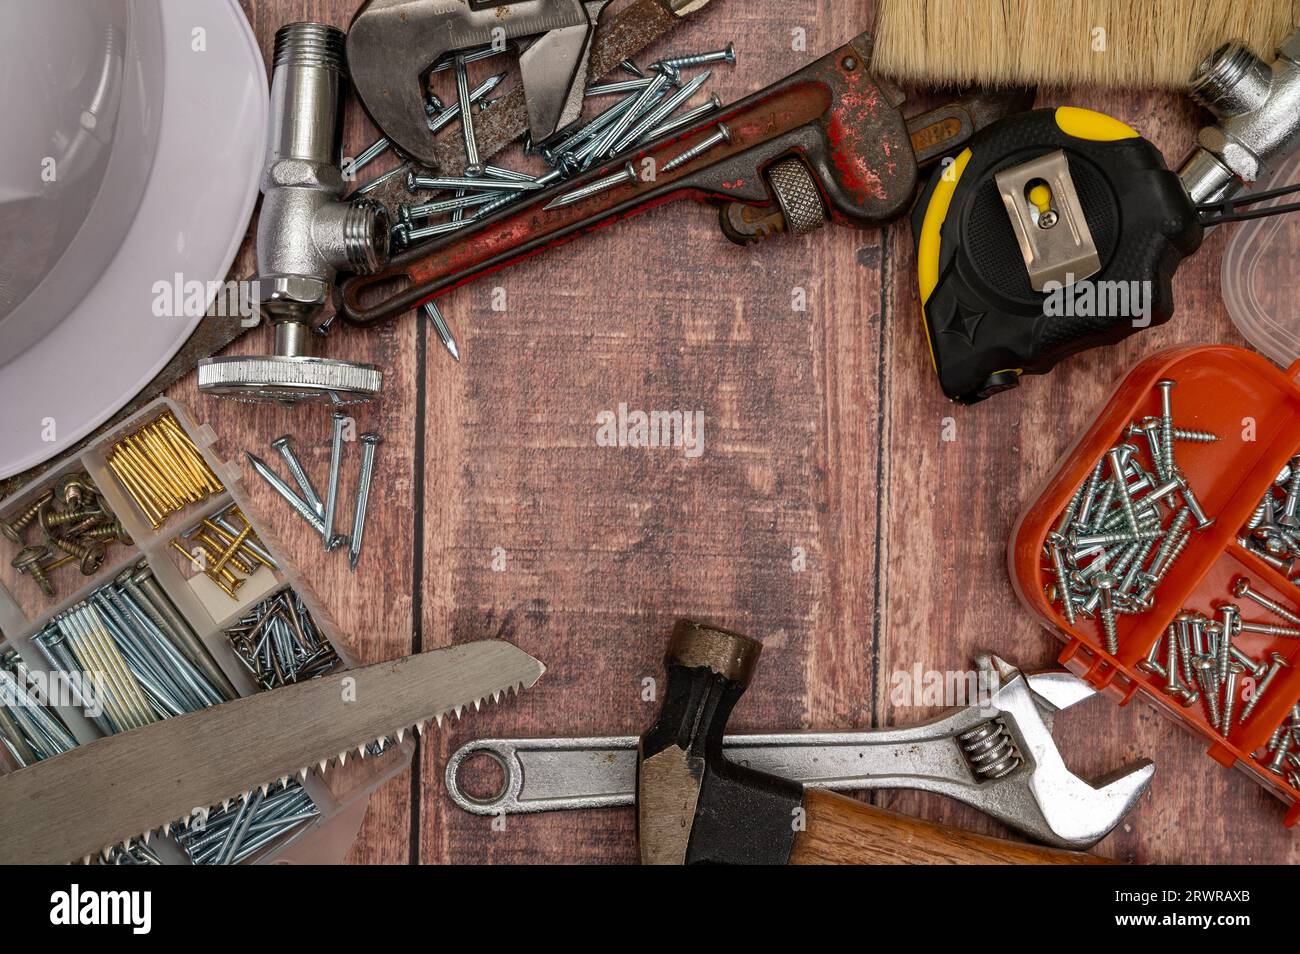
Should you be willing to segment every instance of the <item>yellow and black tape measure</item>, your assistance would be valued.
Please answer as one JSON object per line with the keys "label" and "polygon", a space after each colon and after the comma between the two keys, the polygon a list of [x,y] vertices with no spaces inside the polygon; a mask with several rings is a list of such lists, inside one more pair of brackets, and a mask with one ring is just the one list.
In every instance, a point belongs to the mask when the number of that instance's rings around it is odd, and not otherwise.
{"label": "yellow and black tape measure", "polygon": [[1173,310],[1171,279],[1180,261],[1199,247],[1203,233],[1196,210],[1179,179],[1152,144],[1120,120],[1089,110],[1064,107],[1032,111],[1003,119],[975,135],[967,149],[933,173],[913,212],[920,298],[932,356],[944,393],[958,402],[973,403],[1015,386],[1023,373],[1045,373],[1065,357],[1089,348],[1116,342],[1141,329],[1167,321]]}

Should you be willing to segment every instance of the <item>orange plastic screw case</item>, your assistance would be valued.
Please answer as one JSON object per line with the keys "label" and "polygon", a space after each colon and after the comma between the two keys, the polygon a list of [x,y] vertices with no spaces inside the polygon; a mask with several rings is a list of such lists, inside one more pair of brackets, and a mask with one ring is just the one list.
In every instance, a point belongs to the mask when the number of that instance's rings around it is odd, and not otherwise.
{"label": "orange plastic screw case", "polygon": [[[1095,686],[1119,691],[1123,706],[1143,691],[1158,710],[1211,743],[1207,755],[1225,767],[1237,766],[1288,804],[1285,825],[1300,822],[1300,791],[1254,759],[1300,698],[1300,640],[1242,633],[1235,643],[1252,658],[1265,660],[1276,650],[1293,665],[1281,671],[1246,723],[1233,725],[1226,740],[1209,722],[1202,704],[1187,708],[1161,690],[1163,679],[1135,668],[1178,614],[1187,608],[1212,616],[1220,603],[1239,602],[1246,617],[1281,624],[1260,607],[1231,597],[1232,580],[1246,575],[1259,591],[1300,613],[1300,587],[1237,542],[1240,533],[1279,472],[1300,449],[1300,360],[1285,373],[1260,355],[1240,348],[1218,345],[1183,347],[1160,351],[1138,364],[1122,381],[1089,428],[1066,453],[1039,496],[1022,515],[1013,533],[1008,556],[1011,581],[1022,602],[1052,631],[1067,642],[1059,661]],[[1221,438],[1214,444],[1177,443],[1177,462],[1215,524],[1196,534],[1157,590],[1149,613],[1118,616],[1118,657],[1105,651],[1099,620],[1080,617],[1072,627],[1045,592],[1054,577],[1045,542],[1071,499],[1103,454],[1122,439],[1129,422],[1160,413],[1159,394],[1154,385],[1164,377],[1178,382],[1173,392],[1174,419],[1179,428],[1211,431]]]}

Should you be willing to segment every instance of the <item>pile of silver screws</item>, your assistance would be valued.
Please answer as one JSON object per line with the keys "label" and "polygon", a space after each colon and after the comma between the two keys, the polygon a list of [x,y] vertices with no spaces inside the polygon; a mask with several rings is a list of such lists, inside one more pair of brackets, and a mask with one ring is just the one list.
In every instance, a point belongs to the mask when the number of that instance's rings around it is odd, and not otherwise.
{"label": "pile of silver screws", "polygon": [[288,781],[257,790],[239,798],[234,803],[191,818],[177,833],[176,840],[195,865],[227,865],[241,862],[319,815],[319,810],[298,782]]}
{"label": "pile of silver screws", "polygon": [[32,639],[54,672],[80,675],[69,680],[69,689],[90,720],[105,734],[132,729],[166,718],[215,705],[236,697],[237,692],[159,584],[145,561],[139,562],[77,604],[54,616]]}
{"label": "pile of silver screws", "polygon": [[[1254,659],[1234,643],[1242,633],[1300,639],[1300,628],[1245,620],[1238,604],[1226,602],[1218,606],[1213,619],[1195,611],[1182,611],[1153,645],[1145,658],[1136,667],[1159,680],[1159,688],[1189,708],[1201,702],[1208,721],[1226,740],[1235,726],[1244,724],[1250,719],[1273,685],[1292,665],[1281,652],[1270,652],[1265,660]],[[1234,597],[1250,599],[1289,623],[1300,623],[1300,617],[1253,588],[1247,577],[1236,578],[1231,591]],[[1248,700],[1241,700],[1242,680],[1249,677],[1254,684]]]}
{"label": "pile of silver screws", "polygon": [[[525,154],[538,156],[550,170],[537,176],[480,162],[473,130],[474,107],[490,110],[493,100],[488,98],[505,77],[504,73],[494,75],[470,90],[465,65],[504,52],[492,46],[462,51],[440,62],[431,72],[456,71],[457,101],[447,104],[431,92],[426,99],[429,129],[435,133],[458,121],[465,145],[465,166],[461,176],[422,176],[409,161],[358,187],[353,195],[369,193],[395,178],[405,182],[410,193],[431,191],[444,194],[397,207],[392,217],[392,244],[396,249],[408,248],[478,223],[535,192],[583,173],[615,157],[694,124],[722,107],[715,93],[703,104],[678,113],[712,76],[708,68],[687,81],[681,73],[689,69],[736,62],[734,43],[723,49],[705,53],[664,58],[643,70],[629,60],[620,65],[630,79],[587,87],[587,98],[620,97],[616,102],[551,144],[525,143]],[[561,208],[629,181],[626,169],[549,203],[548,208]],[[664,164],[660,171],[669,172],[728,140],[730,132],[719,123],[718,133]],[[439,308],[431,302],[423,308],[445,348],[459,361],[459,349]],[[383,136],[359,152],[345,167],[348,177],[393,147]]]}
{"label": "pile of silver screws", "polygon": [[1283,468],[1254,511],[1239,543],[1300,587],[1300,578],[1293,578],[1300,555],[1300,456],[1296,456]]}
{"label": "pile of silver screws", "polygon": [[16,650],[9,649],[0,654],[0,741],[19,766],[25,766],[76,747],[77,741],[56,713],[48,707],[37,688],[37,684]]}
{"label": "pile of silver screws", "polygon": [[[100,569],[106,557],[107,548],[115,543],[130,544],[131,540],[86,473],[74,472],[62,476],[13,519],[0,522],[0,535],[21,548],[11,559],[11,566],[21,574],[30,576],[46,597],[54,597],[57,591],[48,575],[64,566],[74,563],[85,577],[92,575]],[[42,536],[41,542],[29,545],[25,537],[30,527],[38,528]]]}
{"label": "pile of silver screws", "polygon": [[349,569],[355,572],[361,553],[377,447],[384,439],[376,433],[363,433],[356,438],[362,447],[362,457],[350,535],[335,533],[335,523],[338,501],[346,415],[337,411],[332,414],[331,455],[326,495],[323,501],[291,446],[291,436],[281,436],[270,445],[279,452],[298,490],[296,491],[260,458],[248,451],[246,456],[253,468],[290,507],[321,536],[325,551],[333,551],[347,544]]}
{"label": "pile of silver screws", "polygon": [[1213,525],[1178,465],[1175,449],[1177,443],[1207,443],[1219,440],[1215,434],[1177,427],[1173,417],[1172,394],[1177,382],[1166,379],[1157,383],[1162,409],[1161,416],[1145,418],[1128,426],[1125,442],[1116,445],[1097,463],[1088,479],[1078,488],[1045,544],[1053,581],[1048,587],[1049,600],[1060,605],[1067,623],[1073,627],[1079,617],[1098,618],[1105,648],[1113,656],[1118,654],[1117,616],[1125,614],[1140,614],[1152,608],[1155,591],[1186,548],[1193,534]]}
{"label": "pile of silver screws", "polygon": [[1300,702],[1292,707],[1288,717],[1275,731],[1255,759],[1262,764],[1271,772],[1282,777],[1294,788],[1300,789]]}
{"label": "pile of silver screws", "polygon": [[225,630],[236,654],[262,689],[270,689],[319,676],[335,668],[340,661],[334,649],[319,631],[300,597],[288,590],[282,590],[253,608],[237,625]]}

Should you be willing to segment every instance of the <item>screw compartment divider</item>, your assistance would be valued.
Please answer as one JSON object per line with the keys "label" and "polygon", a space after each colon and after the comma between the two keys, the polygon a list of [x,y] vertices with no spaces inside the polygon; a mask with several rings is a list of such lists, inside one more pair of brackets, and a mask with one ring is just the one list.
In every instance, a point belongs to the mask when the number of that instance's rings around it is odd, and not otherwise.
{"label": "screw compartment divider", "polygon": [[[32,672],[48,673],[48,665],[31,640],[51,617],[86,598],[126,568],[145,559],[162,588],[242,697],[260,691],[235,655],[224,630],[257,603],[286,588],[300,596],[322,635],[334,648],[346,669],[358,665],[348,643],[338,637],[338,626],[285,557],[283,545],[261,525],[243,492],[239,467],[221,460],[214,449],[216,436],[208,425],[195,425],[181,407],[170,399],[160,397],[74,455],[0,502],[0,515],[11,518],[66,472],[86,470],[134,542],[132,546],[111,546],[103,567],[92,577],[82,577],[70,566],[51,579],[64,588],[75,578],[83,581],[75,590],[60,591],[53,601],[43,597],[29,578],[0,575],[0,645],[16,648]],[[222,491],[171,515],[155,530],[106,465],[107,454],[117,440],[169,411],[225,487]],[[229,601],[229,613],[213,613],[198,594],[170,541],[195,523],[233,504],[237,506],[279,566],[265,586]],[[415,747],[410,738],[387,749],[384,758],[397,751],[383,770],[364,773],[360,781],[324,779],[313,769],[302,784],[321,814],[244,862],[265,863],[304,851],[311,859],[343,857],[356,831],[330,823],[389,778],[406,769]],[[81,745],[101,736],[96,727],[75,707],[55,707]],[[151,840],[164,862],[188,864],[188,857],[173,839]],[[0,759],[0,774],[16,768],[6,759]]]}
{"label": "screw compartment divider", "polygon": [[[1210,609],[1212,603],[1234,600],[1222,583],[1223,560],[1235,560],[1243,574],[1259,580],[1300,610],[1300,589],[1289,583],[1278,590],[1278,573],[1262,574],[1263,561],[1243,554],[1235,539],[1279,471],[1300,447],[1300,361],[1285,374],[1258,354],[1240,348],[1216,345],[1170,348],[1144,359],[1122,378],[1093,421],[1067,451],[1014,528],[1008,553],[1010,576],[1018,596],[1044,626],[1067,643],[1059,660],[1096,686],[1120,692],[1124,705],[1140,691],[1159,712],[1210,742],[1209,756],[1224,766],[1235,766],[1289,804],[1285,824],[1300,822],[1300,793],[1251,759],[1253,741],[1272,732],[1281,716],[1265,729],[1264,723],[1300,697],[1300,679],[1291,672],[1272,688],[1258,711],[1226,741],[1203,719],[1194,716],[1158,688],[1158,682],[1135,668],[1183,608]],[[1178,462],[1215,525],[1193,536],[1184,554],[1155,593],[1155,604],[1149,613],[1120,617],[1118,657],[1106,653],[1096,621],[1080,618],[1072,628],[1044,592],[1053,575],[1043,547],[1067,503],[1100,457],[1120,440],[1130,421],[1159,412],[1155,382],[1166,377],[1179,382],[1173,393],[1175,421],[1179,427],[1213,431],[1221,437],[1217,444],[1176,444]],[[1255,418],[1255,442],[1241,440],[1246,417]],[[1300,640],[1279,648],[1289,656],[1300,647]],[[1245,607],[1248,619],[1259,617]]]}

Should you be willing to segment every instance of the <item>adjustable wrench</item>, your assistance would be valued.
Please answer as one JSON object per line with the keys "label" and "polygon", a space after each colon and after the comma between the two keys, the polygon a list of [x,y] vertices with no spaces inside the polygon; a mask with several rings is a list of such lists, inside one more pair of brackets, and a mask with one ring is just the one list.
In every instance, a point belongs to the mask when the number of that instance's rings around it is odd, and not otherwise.
{"label": "adjustable wrench", "polygon": [[[1053,714],[1095,694],[1095,689],[1064,669],[1025,674],[995,655],[976,660],[980,670],[997,674],[999,688],[985,702],[952,711],[931,721],[906,728],[847,732],[811,732],[726,736],[723,746],[730,761],[817,788],[840,791],[901,788],[935,792],[968,804],[1042,843],[1069,849],[1087,849],[1107,835],[1146,791],[1156,768],[1143,758],[1091,783],[1068,771],[1052,738]],[[448,761],[445,778],[450,798],[468,813],[492,815],[633,805],[636,788],[636,736],[529,740],[479,739],[460,747]],[[501,790],[492,798],[475,798],[462,790],[458,776],[462,765],[477,754],[496,760],[505,775]]]}
{"label": "adjustable wrench", "polygon": [[[830,221],[859,229],[878,227],[901,216],[914,199],[919,165],[955,150],[977,129],[1032,102],[1033,91],[1015,90],[984,94],[908,122],[901,114],[902,91],[870,73],[871,36],[863,35],[796,73],[690,127],[624,153],[572,179],[531,193],[529,199],[499,210],[478,223],[395,257],[388,268],[367,276],[356,275],[341,283],[340,313],[353,324],[372,324],[418,307],[460,285],[619,220],[673,200],[687,198],[723,206],[724,232],[739,242],[747,229],[766,235],[780,229],[800,236]],[[639,173],[614,187],[567,206],[546,208],[556,197],[626,169],[630,165]],[[775,218],[776,227],[736,220],[735,204],[756,208],[759,220]],[[669,162],[711,139],[713,147],[675,168]],[[394,284],[408,286],[388,294]]]}

